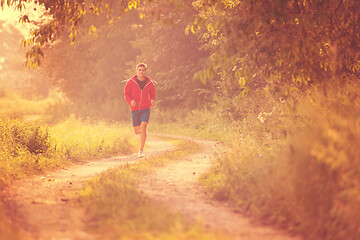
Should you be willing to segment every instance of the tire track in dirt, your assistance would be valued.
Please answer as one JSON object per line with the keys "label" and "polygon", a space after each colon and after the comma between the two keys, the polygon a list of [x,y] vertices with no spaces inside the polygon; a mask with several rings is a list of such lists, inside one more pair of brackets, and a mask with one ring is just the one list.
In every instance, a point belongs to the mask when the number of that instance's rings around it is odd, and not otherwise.
{"label": "tire track in dirt", "polygon": [[198,177],[210,167],[213,159],[214,153],[222,150],[219,144],[213,141],[202,140],[200,139],[188,138],[189,140],[194,141],[204,146],[204,151],[187,157],[181,161],[174,162],[156,170],[156,171],[148,176],[145,176],[141,184],[139,184],[139,189],[148,197],[166,206],[174,212],[179,213],[184,217],[190,221],[199,221],[209,229],[215,231],[221,231],[232,236],[236,239],[247,240],[301,240],[302,238],[298,236],[293,236],[283,231],[270,226],[265,226],[257,223],[252,219],[235,212],[228,204],[209,199],[204,189],[202,189],[198,182]]}
{"label": "tire track in dirt", "polygon": [[[83,187],[83,182],[108,169],[126,164],[137,162],[137,154],[131,155],[114,157],[90,162],[49,173],[45,176],[39,176],[19,181],[14,183],[9,191],[11,200],[15,203],[13,215],[17,217],[24,231],[23,235],[24,239],[59,240],[91,240],[96,238],[88,233],[83,231],[84,210],[80,208],[75,201],[77,197],[76,193]],[[146,148],[148,157],[173,149],[174,147],[170,142],[149,137]]]}

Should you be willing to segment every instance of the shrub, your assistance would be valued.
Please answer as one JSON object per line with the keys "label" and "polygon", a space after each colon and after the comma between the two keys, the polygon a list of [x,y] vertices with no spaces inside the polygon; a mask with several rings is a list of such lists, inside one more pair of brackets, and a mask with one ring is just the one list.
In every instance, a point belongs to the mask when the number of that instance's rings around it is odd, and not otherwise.
{"label": "shrub", "polygon": [[202,180],[215,198],[229,200],[240,209],[250,214],[260,216],[267,221],[275,221],[292,230],[306,235],[308,239],[347,240],[356,240],[360,233],[360,179],[358,174],[360,163],[360,98],[359,85],[343,87],[330,87],[325,95],[320,91],[313,89],[308,93],[298,99],[297,110],[290,114],[283,110],[287,106],[273,105],[272,110],[259,115],[249,114],[241,122],[237,122],[239,128],[240,136],[232,141],[233,150],[227,154],[218,157],[216,163],[208,173],[202,176]]}
{"label": "shrub", "polygon": [[134,150],[135,143],[131,128],[123,126],[117,123],[94,122],[88,121],[86,122],[72,118],[62,123],[49,127],[44,122],[28,122],[18,119],[13,119],[5,118],[0,120],[0,189],[9,184],[12,180],[47,170],[51,170],[61,166],[67,165],[71,162],[82,161],[101,158],[123,153],[128,153]]}
{"label": "shrub", "polygon": [[297,213],[302,217],[302,231],[308,231],[315,236],[333,240],[348,239],[356,239],[360,234],[360,179],[358,173],[360,169],[360,151],[359,147],[360,137],[360,94],[356,85],[342,89],[332,89],[327,96],[323,96],[316,92],[309,96],[311,106],[306,104],[298,111],[303,114],[312,116],[310,125],[300,134],[293,137],[291,143],[291,150],[289,156],[293,163],[291,167],[295,177],[296,196],[298,209]]}
{"label": "shrub", "polygon": [[19,151],[26,150],[32,153],[38,154],[47,152],[50,148],[50,139],[47,127],[41,127],[39,123],[33,123],[22,121],[17,119],[13,120],[7,119],[0,119],[0,136],[1,142],[3,147],[7,149],[11,149],[11,154],[15,156],[19,154]]}

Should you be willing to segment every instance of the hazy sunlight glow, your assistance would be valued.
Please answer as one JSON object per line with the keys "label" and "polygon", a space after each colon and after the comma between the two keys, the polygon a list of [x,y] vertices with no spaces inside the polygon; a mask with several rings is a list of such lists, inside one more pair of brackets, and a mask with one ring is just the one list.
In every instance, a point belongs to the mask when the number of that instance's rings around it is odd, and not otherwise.
{"label": "hazy sunlight glow", "polygon": [[[42,16],[44,12],[41,7],[40,7],[32,2],[28,3],[27,2],[26,8],[21,12],[18,11],[8,7],[9,6],[4,6],[3,10],[0,9],[0,20],[4,21],[6,24],[3,25],[4,28],[6,28],[8,24],[13,26],[17,28],[24,36],[25,37],[29,35],[29,33],[30,29],[35,28],[34,24],[30,23],[24,24],[19,23],[19,18],[23,15],[28,15],[30,21],[41,21],[41,16]],[[35,6],[37,10],[35,12],[34,10]],[[0,29],[1,32],[4,29]]]}

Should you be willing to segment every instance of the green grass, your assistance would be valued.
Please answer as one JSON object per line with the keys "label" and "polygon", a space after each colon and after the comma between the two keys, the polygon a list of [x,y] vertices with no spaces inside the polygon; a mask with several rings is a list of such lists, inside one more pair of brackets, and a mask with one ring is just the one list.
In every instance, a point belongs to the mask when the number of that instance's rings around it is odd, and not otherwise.
{"label": "green grass", "polygon": [[0,233],[1,239],[22,239],[18,232],[19,226],[13,222],[11,214],[6,211],[8,205],[4,206],[6,197],[6,187],[10,186],[13,181],[33,175],[46,173],[46,172],[81,162],[88,161],[111,156],[125,154],[135,151],[136,140],[133,135],[132,128],[126,124],[83,121],[72,118],[51,127],[40,121],[29,122],[19,119],[2,118],[0,121]]}
{"label": "green grass", "polygon": [[85,206],[88,214],[86,226],[88,231],[94,234],[101,236],[101,239],[167,239],[230,239],[221,234],[209,233],[201,224],[192,224],[186,223],[179,214],[172,213],[163,206],[153,202],[136,189],[136,185],[141,177],[151,172],[157,167],[162,166],[168,162],[173,161],[200,150],[199,145],[187,141],[179,140],[175,142],[176,149],[158,156],[143,160],[138,163],[128,165],[105,172],[89,182],[87,186],[80,194],[80,198],[81,206]]}
{"label": "green grass", "polygon": [[[218,157],[209,171],[201,177],[201,181],[211,196],[216,199],[230,202],[242,212],[261,218],[264,222],[276,224],[314,240],[340,240],[347,239],[356,240],[360,233],[360,180],[358,176],[360,163],[359,153],[360,131],[360,98],[359,83],[348,86],[328,86],[326,96],[322,90],[313,88],[297,97],[296,103],[291,99],[281,102],[261,97],[250,100],[242,99],[237,102],[233,99],[218,99],[218,103],[203,110],[195,110],[189,113],[186,118],[176,117],[182,113],[166,113],[158,119],[157,131],[196,136],[224,141],[232,150]],[[166,116],[172,116],[173,123],[165,123]]]}
{"label": "green grass", "polygon": [[36,174],[42,173],[82,161],[92,160],[115,155],[123,154],[127,154],[134,151],[136,143],[131,128],[124,124],[99,122],[95,123],[71,119],[53,126],[48,126],[43,122],[29,122],[18,119],[0,119],[0,179],[0,189],[11,184],[13,180]]}
{"label": "green grass", "polygon": [[51,97],[44,99],[25,99],[18,94],[14,92],[4,91],[6,90],[0,90],[0,116],[17,116],[15,117],[30,115],[44,115],[47,109],[50,105],[55,103],[55,98]]}
{"label": "green grass", "polygon": [[161,111],[157,109],[154,109],[154,113],[152,113],[152,117],[151,124],[149,124],[149,130],[153,132],[164,133],[178,135],[197,137],[206,139],[222,141],[226,143],[230,141],[237,133],[233,132],[234,128],[209,110],[207,109],[197,110],[193,110],[186,113],[186,117],[184,117],[184,114],[179,114],[180,110],[175,111]]}
{"label": "green grass", "polygon": [[297,110],[289,114],[284,107],[277,105],[270,111],[261,114],[249,115],[238,123],[240,137],[232,141],[232,151],[218,158],[209,172],[202,176],[201,182],[207,187],[209,193],[216,199],[229,201],[240,210],[245,213],[257,216],[267,222],[279,224],[290,230],[304,235],[307,239],[336,240],[348,239],[355,240],[360,236],[360,180],[358,176],[360,163],[360,154],[359,150],[360,134],[359,122],[360,116],[360,93],[357,86],[352,87],[328,89],[328,96],[324,95],[315,89],[310,93],[298,99]]}
{"label": "green grass", "polygon": [[63,122],[49,128],[49,132],[53,139],[53,144],[58,154],[67,159],[69,159],[74,162],[78,161],[102,158],[120,154],[128,154],[135,151],[135,146],[138,144],[134,135],[133,130],[129,124],[113,122],[114,123],[110,123],[99,121],[92,122],[90,121],[82,121],[71,118]]}

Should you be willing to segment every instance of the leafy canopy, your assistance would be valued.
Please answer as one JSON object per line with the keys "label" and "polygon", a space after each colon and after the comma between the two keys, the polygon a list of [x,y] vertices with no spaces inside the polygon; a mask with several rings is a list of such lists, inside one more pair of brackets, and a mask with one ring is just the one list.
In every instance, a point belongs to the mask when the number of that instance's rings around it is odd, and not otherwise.
{"label": "leafy canopy", "polygon": [[[112,7],[115,2],[111,1],[93,0],[94,1],[76,0],[38,0],[33,2],[45,10],[45,17],[43,21],[36,23],[37,27],[30,32],[30,37],[22,42],[23,47],[30,47],[26,55],[27,60],[25,65],[31,68],[35,68],[41,65],[41,59],[44,55],[44,50],[50,47],[53,42],[60,37],[60,36],[64,31],[68,32],[71,44],[75,43],[78,33],[77,28],[85,15],[90,13],[96,15],[105,14],[110,23],[114,21],[124,13],[138,6],[140,0],[120,0],[116,1],[116,7],[119,10],[114,14]],[[27,0],[1,0],[0,5],[3,10],[5,5],[12,7],[20,12],[26,8]],[[32,21],[28,15],[23,15],[19,21],[26,23]],[[92,26],[89,31],[95,33],[97,29]]]}
{"label": "leafy canopy", "polygon": [[326,85],[330,81],[344,81],[359,78],[360,74],[360,2],[356,0],[260,0],[256,1],[250,0],[234,1],[224,0],[220,1],[208,0],[199,0],[192,3],[198,12],[193,21],[188,25],[186,32],[196,34],[203,43],[203,47],[212,52],[211,56],[208,60],[208,68],[203,75],[204,79],[213,79],[218,73],[221,77],[220,86],[226,94],[235,95],[240,92],[245,93],[260,86],[270,85],[275,89],[290,85],[297,89],[313,83]]}

